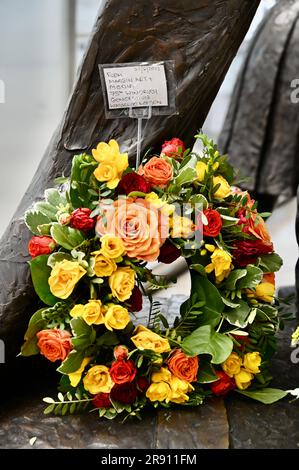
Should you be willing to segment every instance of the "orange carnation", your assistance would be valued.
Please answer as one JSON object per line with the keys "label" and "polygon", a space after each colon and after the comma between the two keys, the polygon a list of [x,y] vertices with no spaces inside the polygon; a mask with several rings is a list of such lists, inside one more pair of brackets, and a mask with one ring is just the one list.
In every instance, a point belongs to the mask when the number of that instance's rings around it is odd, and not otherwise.
{"label": "orange carnation", "polygon": [[38,342],[37,345],[42,355],[52,362],[59,360],[64,361],[67,356],[72,349],[71,338],[71,334],[67,331],[55,328],[54,329],[42,330],[37,333]]}
{"label": "orange carnation", "polygon": [[162,158],[158,157],[152,157],[144,166],[140,166],[138,173],[143,176],[149,182],[151,186],[158,186],[164,188],[173,177],[173,170],[172,165]]}
{"label": "orange carnation", "polygon": [[186,355],[180,349],[176,349],[171,356],[168,361],[168,368],[174,375],[182,380],[189,382],[195,382],[197,379],[198,368],[199,362],[198,357],[190,357]]}
{"label": "orange carnation", "polygon": [[135,199],[131,198],[124,199],[120,197],[105,213],[105,217],[99,217],[96,227],[96,233],[102,237],[105,233],[109,233],[121,239],[125,250],[128,257],[140,259],[147,261],[154,261],[159,257],[160,249],[168,234],[167,220],[160,210],[147,200],[140,198]]}

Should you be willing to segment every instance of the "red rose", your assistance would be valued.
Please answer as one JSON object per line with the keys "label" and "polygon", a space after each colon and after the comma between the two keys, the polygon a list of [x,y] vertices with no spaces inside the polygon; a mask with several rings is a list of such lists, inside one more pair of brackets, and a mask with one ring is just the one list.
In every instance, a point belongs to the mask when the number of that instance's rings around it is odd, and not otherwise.
{"label": "red rose", "polygon": [[149,193],[151,190],[150,184],[146,181],[144,177],[134,172],[132,172],[123,176],[119,183],[117,187],[117,193],[119,194],[123,194],[127,195],[134,191],[137,191],[145,193]]}
{"label": "red rose", "polygon": [[[221,217],[218,211],[211,209],[207,209],[203,211],[203,213],[207,219],[208,224],[206,225],[203,224],[203,235],[209,237],[217,237],[219,234],[221,230],[222,226],[222,222]],[[198,223],[199,227],[202,224],[201,215],[200,213],[198,219]]]}
{"label": "red rose", "polygon": [[229,377],[225,372],[221,371],[216,371],[216,374],[219,379],[216,381],[210,384],[211,391],[212,391],[214,395],[219,396],[225,395],[236,387],[234,379]]}
{"label": "red rose", "polygon": [[163,145],[162,144],[162,149],[161,153],[166,156],[169,157],[181,157],[183,154],[185,150],[185,146],[183,142],[183,141],[178,138],[174,137],[176,138],[173,138],[169,141],[165,141]]}
{"label": "red rose", "polygon": [[134,383],[127,383],[119,385],[119,384],[114,385],[110,393],[110,398],[121,403],[127,404],[131,404],[136,400],[138,393],[137,389]]}
{"label": "red rose", "polygon": [[264,254],[268,254],[273,252],[273,246],[272,242],[257,239],[253,240],[248,240],[244,241],[240,240],[235,242],[233,245],[234,249],[232,253],[234,258],[234,263],[239,267],[244,267],[250,264],[255,264],[259,256]]}
{"label": "red rose", "polygon": [[93,399],[92,400],[92,404],[97,408],[110,408],[111,406],[111,402],[109,398],[109,393],[100,393],[96,395],[95,395]]}
{"label": "red rose", "polygon": [[173,243],[168,240],[167,239],[160,249],[160,253],[158,257],[158,261],[167,264],[169,264],[173,262],[180,256],[181,256],[181,250],[175,246],[174,247]]}
{"label": "red rose", "polygon": [[129,352],[127,347],[122,345],[119,345],[114,348],[114,356],[116,360],[122,360],[122,361],[126,359],[128,355],[128,351]]}
{"label": "red rose", "polygon": [[136,375],[137,370],[132,360],[126,360],[128,361],[120,360],[115,360],[117,361],[113,362],[111,367],[109,371],[111,378],[115,384],[124,384],[133,381]]}
{"label": "red rose", "polygon": [[74,211],[73,211],[71,215],[70,222],[71,227],[84,231],[87,231],[92,230],[95,224],[95,220],[92,218],[90,218],[91,210],[87,208],[79,208]]}
{"label": "red rose", "polygon": [[140,392],[145,393],[147,389],[148,389],[150,384],[147,378],[143,376],[136,378],[136,384],[137,388]]}
{"label": "red rose", "polygon": [[28,247],[29,254],[33,257],[37,257],[36,256],[49,254],[54,250],[56,245],[54,240],[51,237],[47,236],[33,236],[29,242]]}
{"label": "red rose", "polygon": [[143,297],[141,292],[137,285],[133,287],[132,293],[130,297],[127,302],[128,302],[130,311],[134,312],[138,312],[141,310],[142,310],[143,301]]}

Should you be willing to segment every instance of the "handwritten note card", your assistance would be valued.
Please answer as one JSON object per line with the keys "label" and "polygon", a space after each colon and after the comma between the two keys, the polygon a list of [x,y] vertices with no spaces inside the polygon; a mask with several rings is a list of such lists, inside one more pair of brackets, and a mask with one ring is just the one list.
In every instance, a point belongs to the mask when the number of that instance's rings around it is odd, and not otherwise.
{"label": "handwritten note card", "polygon": [[117,109],[141,107],[155,107],[168,106],[168,99],[167,82],[164,65],[156,64],[158,65],[135,65],[116,67],[109,67],[103,69],[108,101],[108,106],[110,110]]}

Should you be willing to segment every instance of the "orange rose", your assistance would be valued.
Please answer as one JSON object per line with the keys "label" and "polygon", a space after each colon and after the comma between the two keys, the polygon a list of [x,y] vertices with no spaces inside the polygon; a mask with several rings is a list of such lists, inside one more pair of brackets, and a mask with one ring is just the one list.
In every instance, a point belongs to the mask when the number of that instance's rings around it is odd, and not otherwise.
{"label": "orange rose", "polygon": [[105,218],[99,217],[96,227],[96,233],[100,236],[109,233],[121,239],[125,250],[128,257],[140,259],[147,261],[154,261],[159,257],[160,249],[168,234],[167,218],[163,215],[161,211],[147,200],[140,198],[130,198],[124,199],[122,198],[115,201],[113,205],[113,212],[110,207],[105,213]]}
{"label": "orange rose", "polygon": [[[245,207],[240,210],[237,214],[238,218],[239,216],[243,225],[244,223],[243,232],[248,233],[263,241],[267,242],[271,242],[271,238],[265,223],[262,217],[258,214],[256,210],[251,211],[252,205],[253,207],[255,200],[251,199],[250,194],[246,191],[242,191],[238,189],[240,188],[235,188],[233,192],[243,197],[247,196],[247,202]],[[245,216],[247,212],[246,208],[250,210],[250,218],[246,220]]]}
{"label": "orange rose", "polygon": [[158,186],[162,188],[166,186],[173,176],[173,170],[172,165],[162,158],[158,157],[152,157],[144,166],[140,166],[138,172],[141,175],[149,182],[151,186]]}
{"label": "orange rose", "polygon": [[199,362],[198,357],[190,357],[186,355],[180,349],[176,349],[171,356],[168,361],[168,365],[169,369],[174,375],[182,380],[189,382],[193,382],[197,381],[197,375]]}
{"label": "orange rose", "polygon": [[37,345],[42,355],[52,362],[59,360],[64,361],[67,356],[72,349],[71,336],[69,332],[55,328],[54,329],[42,330],[37,333],[38,342]]}

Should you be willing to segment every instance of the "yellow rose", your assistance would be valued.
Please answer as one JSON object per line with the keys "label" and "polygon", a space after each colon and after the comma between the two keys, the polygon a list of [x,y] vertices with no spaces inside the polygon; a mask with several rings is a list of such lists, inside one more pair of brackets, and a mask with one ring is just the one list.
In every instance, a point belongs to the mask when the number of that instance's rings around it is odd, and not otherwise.
{"label": "yellow rose", "polygon": [[273,283],[269,282],[263,282],[258,285],[257,285],[255,289],[254,296],[257,299],[265,302],[272,303],[274,296],[275,291],[275,287]]}
{"label": "yellow rose", "polygon": [[84,310],[84,305],[80,304],[77,304],[72,308],[70,312],[70,316],[74,318],[82,317]]}
{"label": "yellow rose", "polygon": [[114,189],[118,184],[121,178],[123,172],[128,166],[128,153],[122,154],[119,151],[119,146],[115,140],[110,140],[108,144],[104,142],[99,143],[96,149],[92,150],[93,157],[99,162],[100,162],[97,168],[94,172],[94,175],[98,181],[102,182],[106,182],[109,189]]}
{"label": "yellow rose", "polygon": [[89,302],[83,306],[83,312],[82,317],[87,324],[90,325],[94,324],[96,325],[103,324],[104,322],[104,316],[102,310],[102,304],[100,300],[89,300]]}
{"label": "yellow rose", "polygon": [[172,375],[170,371],[166,368],[162,367],[159,371],[153,373],[151,377],[151,381],[155,383],[160,382],[169,382],[171,378]]}
{"label": "yellow rose", "polygon": [[86,366],[88,365],[92,358],[91,357],[87,357],[85,358],[84,358],[79,369],[76,371],[72,373],[68,374],[69,379],[72,387],[76,387],[79,383],[81,379],[82,375],[83,372]]}
{"label": "yellow rose", "polygon": [[111,390],[114,384],[110,376],[108,367],[101,365],[96,365],[89,369],[83,380],[84,388],[89,392],[94,395],[101,393],[109,393]]}
{"label": "yellow rose", "polygon": [[241,368],[239,373],[234,376],[235,381],[238,389],[243,390],[247,389],[251,384],[252,379],[253,381],[254,375],[250,372],[248,371],[243,368]]}
{"label": "yellow rose", "polygon": [[191,235],[192,235],[195,229],[195,226],[191,219],[190,219],[186,217],[182,217],[175,215],[174,214],[172,221],[172,225],[171,236],[174,238],[187,238]]}
{"label": "yellow rose", "polygon": [[189,400],[189,396],[186,394],[190,391],[194,390],[194,388],[191,384],[186,381],[179,378],[173,375],[172,374],[170,379],[169,384],[171,388],[171,394],[169,398],[169,401],[173,402],[178,404],[183,403]]}
{"label": "yellow rose", "polygon": [[254,352],[250,353],[246,353],[243,360],[243,364],[246,370],[254,374],[258,374],[260,371],[259,367],[260,367],[262,360],[259,352]]}
{"label": "yellow rose", "polygon": [[130,316],[127,309],[121,306],[122,305],[112,304],[108,304],[108,307],[106,312],[104,318],[105,325],[107,329],[112,331],[114,329],[123,329],[127,326],[130,321]]}
{"label": "yellow rose", "polygon": [[162,353],[170,351],[170,346],[168,340],[161,337],[157,334],[151,331],[142,325],[139,325],[135,331],[135,335],[131,339],[132,341],[138,349],[143,349],[152,350],[158,353]]}
{"label": "yellow rose", "polygon": [[119,267],[109,278],[109,285],[113,295],[115,297],[122,302],[130,298],[133,289],[135,284],[135,272],[132,268],[128,267]]}
{"label": "yellow rose", "polygon": [[291,337],[292,339],[291,346],[294,347],[298,345],[299,343],[299,328],[298,326],[294,332],[293,332]]}
{"label": "yellow rose", "polygon": [[204,180],[205,174],[207,170],[207,164],[202,161],[198,161],[196,165],[197,179],[200,183],[201,182]]}
{"label": "yellow rose", "polygon": [[215,176],[217,177],[213,177],[213,187],[220,184],[220,186],[213,195],[215,199],[223,199],[227,197],[231,192],[231,188],[228,182],[221,176]]}
{"label": "yellow rose", "polygon": [[103,254],[101,249],[100,251],[96,251],[91,253],[94,257],[95,261],[94,266],[94,271],[97,277],[110,276],[117,268],[117,266],[114,260],[107,257]]}
{"label": "yellow rose", "polygon": [[112,235],[108,234],[105,235],[100,238],[101,244],[101,248],[100,252],[107,258],[111,259],[115,259],[118,258],[123,255],[125,251],[124,246],[121,239]]}
{"label": "yellow rose", "polygon": [[233,268],[232,261],[230,254],[223,250],[218,248],[216,248],[211,256],[211,263],[205,267],[205,270],[208,274],[215,270],[215,276],[218,283],[223,281],[230,273]]}
{"label": "yellow rose", "polygon": [[171,394],[171,389],[169,385],[165,382],[155,382],[157,383],[152,383],[149,387],[146,392],[146,396],[149,400],[153,402],[158,401],[164,401],[170,398]]}
{"label": "yellow rose", "polygon": [[72,293],[74,288],[77,283],[86,273],[86,271],[78,262],[66,260],[56,263],[52,270],[48,281],[52,294],[57,297],[63,299],[67,299]]}
{"label": "yellow rose", "polygon": [[241,358],[239,357],[237,353],[233,352],[230,355],[222,365],[223,370],[229,377],[233,377],[234,375],[239,373],[241,368],[242,362]]}

